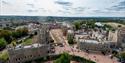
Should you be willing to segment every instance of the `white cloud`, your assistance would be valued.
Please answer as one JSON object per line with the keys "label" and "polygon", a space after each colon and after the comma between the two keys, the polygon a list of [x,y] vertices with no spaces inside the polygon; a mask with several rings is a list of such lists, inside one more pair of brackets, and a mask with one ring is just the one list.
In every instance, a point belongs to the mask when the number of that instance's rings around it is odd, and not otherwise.
{"label": "white cloud", "polygon": [[0,15],[27,15],[31,16],[29,15],[38,16],[125,16],[125,12],[120,10],[109,9],[110,8],[115,5],[119,5],[121,1],[122,2],[125,0],[0,0]]}

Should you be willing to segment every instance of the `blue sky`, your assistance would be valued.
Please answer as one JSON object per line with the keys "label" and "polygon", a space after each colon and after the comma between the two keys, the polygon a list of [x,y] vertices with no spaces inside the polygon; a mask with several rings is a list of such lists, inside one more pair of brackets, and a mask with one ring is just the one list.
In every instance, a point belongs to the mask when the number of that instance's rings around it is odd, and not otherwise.
{"label": "blue sky", "polygon": [[125,0],[0,0],[0,15],[18,15],[35,16],[72,16],[93,17],[93,16],[96,17],[125,17]]}

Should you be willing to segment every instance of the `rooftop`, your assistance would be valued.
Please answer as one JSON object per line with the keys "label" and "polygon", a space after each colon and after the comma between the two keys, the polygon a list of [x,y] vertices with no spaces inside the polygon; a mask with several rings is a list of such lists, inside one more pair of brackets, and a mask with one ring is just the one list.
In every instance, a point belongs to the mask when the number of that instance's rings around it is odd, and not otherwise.
{"label": "rooftop", "polygon": [[96,40],[89,40],[81,39],[78,41],[82,42],[91,43],[97,44],[100,43]]}
{"label": "rooftop", "polygon": [[[13,49],[17,50],[22,49],[35,48],[43,46],[43,44],[36,43],[31,45],[25,46],[21,45],[21,44],[18,45]],[[11,49],[13,48],[8,48]]]}

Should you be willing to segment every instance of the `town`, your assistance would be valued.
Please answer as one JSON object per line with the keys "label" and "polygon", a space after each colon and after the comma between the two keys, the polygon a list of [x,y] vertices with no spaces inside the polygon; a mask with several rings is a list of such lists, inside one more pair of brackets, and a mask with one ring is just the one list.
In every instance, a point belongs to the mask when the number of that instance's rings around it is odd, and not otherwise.
{"label": "town", "polygon": [[110,21],[94,21],[96,20],[86,21],[85,19],[70,21],[72,22],[66,21],[58,21],[51,18],[51,20],[47,22],[41,21],[23,21],[17,22],[19,21],[2,21],[2,19],[1,18],[0,27],[0,61],[3,63],[124,63],[125,61],[125,36],[125,27],[124,23],[121,23],[117,21],[116,22]]}

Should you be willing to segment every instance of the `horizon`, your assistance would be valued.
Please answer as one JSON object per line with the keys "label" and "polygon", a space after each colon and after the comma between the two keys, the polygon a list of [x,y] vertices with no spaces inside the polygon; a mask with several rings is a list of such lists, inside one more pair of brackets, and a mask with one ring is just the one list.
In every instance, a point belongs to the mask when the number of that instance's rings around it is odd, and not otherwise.
{"label": "horizon", "polygon": [[0,15],[0,17],[67,17],[65,18],[69,17],[82,18],[125,18],[125,16],[119,16],[121,17],[116,16],[118,17],[112,16],[114,17],[110,16],[36,16],[28,15],[30,16],[24,15]]}

